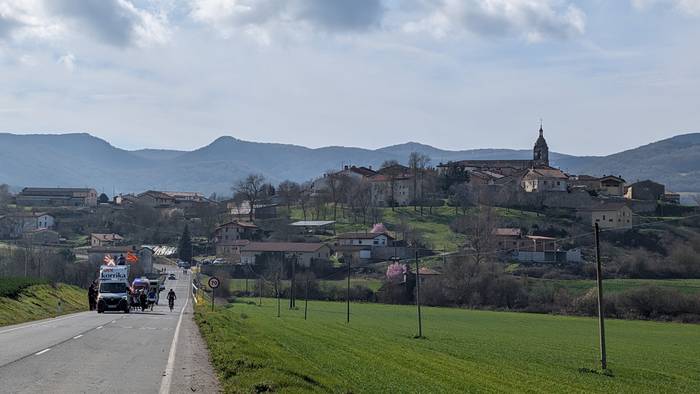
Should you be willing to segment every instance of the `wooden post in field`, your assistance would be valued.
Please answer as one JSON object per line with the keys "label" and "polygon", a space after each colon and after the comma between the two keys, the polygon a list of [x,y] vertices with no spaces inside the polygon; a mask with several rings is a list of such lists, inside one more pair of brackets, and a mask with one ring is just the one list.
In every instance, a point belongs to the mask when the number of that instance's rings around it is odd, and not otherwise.
{"label": "wooden post in field", "polygon": [[595,223],[595,236],[596,258],[596,269],[597,283],[598,305],[599,331],[601,359],[601,366],[603,370],[607,370],[606,344],[605,341],[604,314],[603,289],[602,286],[602,272],[600,251],[599,230],[598,223]]}
{"label": "wooden post in field", "polygon": [[280,293],[279,276],[278,276],[276,281],[275,282],[275,289],[277,300],[277,317],[279,318],[281,316]]}
{"label": "wooden post in field", "polygon": [[304,320],[307,320],[308,302],[308,293],[309,281],[308,276],[306,280],[305,295],[304,316]]}
{"label": "wooden post in field", "polygon": [[420,278],[418,252],[417,248],[414,247],[415,256],[416,278],[416,301],[418,321],[418,338],[422,338],[422,318],[421,314],[420,291]]}
{"label": "wooden post in field", "polygon": [[347,301],[346,299],[347,306],[346,323],[350,323],[350,277],[351,273],[350,268],[350,259],[348,259],[347,270],[348,268],[347,275],[347,297],[346,295]]}

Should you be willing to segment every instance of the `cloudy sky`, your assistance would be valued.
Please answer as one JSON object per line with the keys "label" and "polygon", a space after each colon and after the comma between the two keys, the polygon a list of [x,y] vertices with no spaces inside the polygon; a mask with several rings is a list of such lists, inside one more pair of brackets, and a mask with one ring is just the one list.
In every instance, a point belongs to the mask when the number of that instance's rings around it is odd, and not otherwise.
{"label": "cloudy sky", "polygon": [[329,145],[376,147],[414,141],[449,149],[494,147],[530,148],[542,117],[551,149],[571,154],[606,154],[685,132],[700,132],[700,0],[96,0],[0,0],[0,131],[20,133],[85,131],[125,148],[156,147],[190,149],[202,146],[223,134],[254,141],[294,143],[314,147]]}

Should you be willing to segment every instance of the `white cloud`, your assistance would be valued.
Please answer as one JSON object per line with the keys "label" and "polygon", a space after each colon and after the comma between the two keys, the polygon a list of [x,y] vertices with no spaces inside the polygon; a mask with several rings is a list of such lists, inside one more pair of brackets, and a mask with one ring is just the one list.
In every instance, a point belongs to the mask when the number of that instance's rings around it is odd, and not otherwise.
{"label": "white cloud", "polygon": [[226,38],[240,31],[264,42],[269,42],[271,32],[277,29],[294,30],[316,30],[336,33],[368,30],[379,26],[385,10],[381,0],[290,0],[286,1],[272,0],[191,0],[190,4],[191,8],[190,15],[196,21],[210,25],[220,32]]}
{"label": "white cloud", "polygon": [[632,5],[639,10],[646,10],[655,7],[661,7],[672,8],[687,15],[694,16],[700,16],[700,0],[631,0]]}
{"label": "white cloud", "polygon": [[94,34],[102,41],[115,46],[127,46],[134,44],[141,46],[157,43],[163,43],[168,40],[169,32],[166,15],[159,13],[159,14],[138,8],[130,0],[46,0],[46,6],[52,14],[59,17],[73,29],[90,32]]}
{"label": "white cloud", "polygon": [[63,65],[69,72],[73,72],[75,68],[75,58],[74,54],[70,53],[67,54],[59,57],[58,62],[58,63]]}
{"label": "white cloud", "polygon": [[404,31],[415,32],[427,31],[437,37],[442,37],[467,31],[480,36],[506,36],[513,35],[521,37],[531,42],[552,38],[564,39],[582,35],[585,31],[585,13],[572,4],[565,4],[560,1],[548,0],[444,0],[436,3],[434,11],[424,18],[404,24]]}
{"label": "white cloud", "polygon": [[151,11],[136,7],[132,1],[126,0],[0,0],[0,39],[41,39],[48,40],[64,37],[90,36],[102,42],[116,46],[138,45],[142,46],[167,42],[169,35],[167,15],[163,12]]}

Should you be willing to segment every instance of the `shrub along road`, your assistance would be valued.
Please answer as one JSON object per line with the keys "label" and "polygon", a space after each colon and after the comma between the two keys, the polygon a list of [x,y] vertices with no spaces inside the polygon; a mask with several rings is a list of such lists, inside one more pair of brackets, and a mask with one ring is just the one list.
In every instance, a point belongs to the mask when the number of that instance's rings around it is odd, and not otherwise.
{"label": "shrub along road", "polygon": [[286,392],[309,390],[343,392],[435,392],[494,391],[601,392],[700,392],[700,325],[612,320],[607,321],[608,361],[613,377],[589,371],[596,369],[598,356],[597,320],[593,319],[532,314],[478,311],[443,308],[423,308],[425,339],[416,339],[415,307],[371,304],[352,304],[351,324],[345,324],[345,303],[309,302],[309,318],[304,322],[303,301],[296,304],[301,308],[290,312],[282,301],[282,318],[277,318],[276,300],[264,298],[262,307],[240,302],[211,312],[205,307],[196,308],[196,319],[209,346],[214,365],[219,371],[225,391],[233,392],[271,389]]}

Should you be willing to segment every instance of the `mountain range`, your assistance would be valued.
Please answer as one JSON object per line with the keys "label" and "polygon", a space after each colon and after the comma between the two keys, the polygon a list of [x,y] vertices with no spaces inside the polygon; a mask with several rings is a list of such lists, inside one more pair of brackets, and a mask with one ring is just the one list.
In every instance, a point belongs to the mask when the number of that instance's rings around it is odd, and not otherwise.
{"label": "mountain range", "polygon": [[[328,170],[339,169],[348,164],[378,167],[384,160],[396,160],[405,164],[410,153],[416,151],[429,156],[433,165],[451,160],[476,159],[528,159],[532,157],[532,150],[486,149],[452,151],[412,142],[372,150],[360,148],[332,146],[313,149],[297,145],[250,142],[227,136],[221,137],[204,147],[191,151],[148,149],[130,151],[115,147],[104,140],[85,133],[20,135],[0,132],[0,183],[7,183],[16,190],[24,186],[69,187],[92,187],[107,194],[137,192],[149,189],[191,191],[229,195],[233,184],[250,173],[261,173],[274,184],[287,179],[302,182],[319,176]],[[607,156],[575,156],[550,152],[550,162],[570,174],[604,175],[609,174],[620,175],[630,182],[645,179],[651,179],[666,184],[668,189],[680,192],[700,192],[700,133],[680,135]]]}

